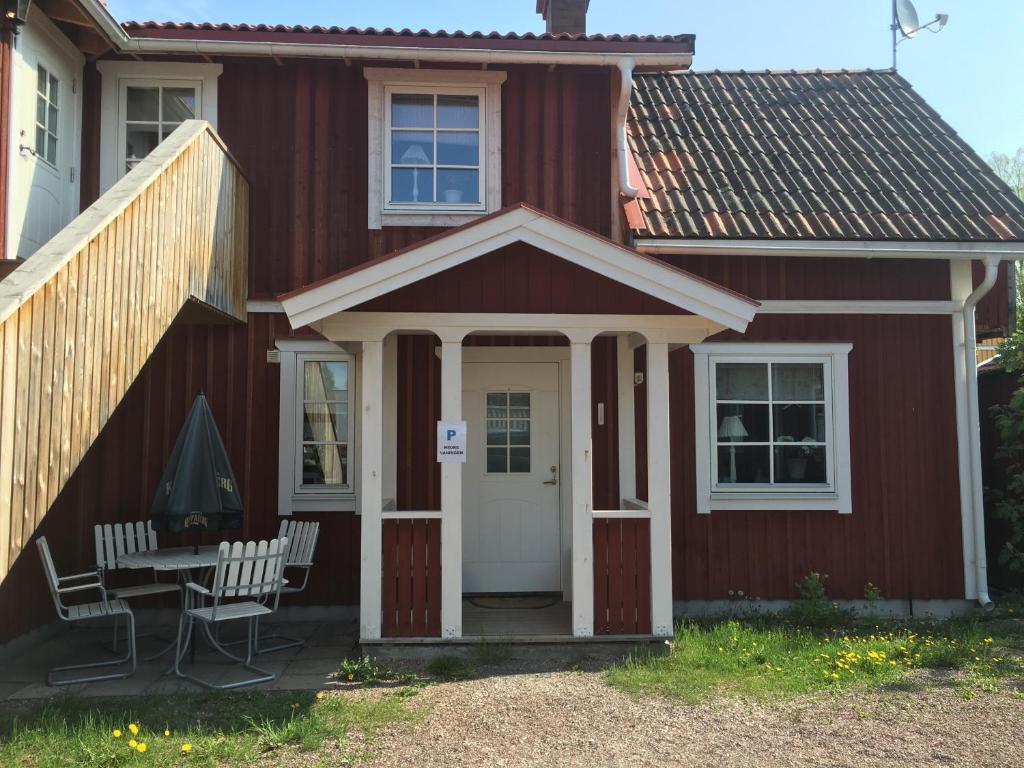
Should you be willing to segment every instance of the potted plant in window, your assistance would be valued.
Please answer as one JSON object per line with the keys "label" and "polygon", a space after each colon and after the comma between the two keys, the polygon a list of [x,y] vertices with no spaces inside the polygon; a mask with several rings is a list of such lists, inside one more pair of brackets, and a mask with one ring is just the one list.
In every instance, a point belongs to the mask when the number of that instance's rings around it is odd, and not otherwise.
{"label": "potted plant in window", "polygon": [[463,202],[463,191],[457,187],[458,180],[455,174],[447,174],[444,180],[445,187],[442,192],[444,202],[457,204]]}

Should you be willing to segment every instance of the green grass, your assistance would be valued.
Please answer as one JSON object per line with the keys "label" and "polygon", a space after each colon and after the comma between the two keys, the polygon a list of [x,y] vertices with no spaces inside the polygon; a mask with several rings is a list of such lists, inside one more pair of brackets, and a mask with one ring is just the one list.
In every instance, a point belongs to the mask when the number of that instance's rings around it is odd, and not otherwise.
{"label": "green grass", "polygon": [[470,662],[458,656],[444,655],[433,659],[427,667],[427,671],[433,678],[444,681],[455,681],[467,679],[476,676],[476,670]]}
{"label": "green grass", "polygon": [[[342,693],[318,694],[305,693],[251,693],[180,695],[113,700],[64,697],[37,707],[0,711],[0,765],[22,768],[105,768],[140,765],[163,766],[241,766],[262,759],[275,766],[285,750],[295,749],[316,754],[358,757],[347,736],[355,731],[370,739],[383,725],[416,717],[414,712],[404,706],[405,694],[388,694],[372,699],[357,699]],[[130,732],[131,725],[138,727],[138,735]],[[128,744],[131,738],[137,742],[135,749]]]}
{"label": "green grass", "polygon": [[782,619],[763,619],[690,622],[680,625],[667,655],[635,655],[612,667],[608,673],[609,683],[631,694],[662,694],[696,703],[720,696],[778,698],[819,691],[890,685],[904,680],[914,669],[961,669],[980,690],[995,690],[1006,677],[1024,678],[1024,660],[1017,651],[1024,636],[1016,623],[951,621],[940,623],[860,623],[841,630],[795,626]]}

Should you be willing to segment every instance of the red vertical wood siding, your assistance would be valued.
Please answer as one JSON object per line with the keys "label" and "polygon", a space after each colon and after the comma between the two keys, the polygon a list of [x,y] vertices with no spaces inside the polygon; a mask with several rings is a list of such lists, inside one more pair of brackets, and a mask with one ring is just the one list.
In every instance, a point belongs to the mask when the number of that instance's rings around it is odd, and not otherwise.
{"label": "red vertical wood siding", "polygon": [[421,637],[440,636],[441,587],[440,536],[441,520],[384,520],[382,527],[382,637]]}
{"label": "red vertical wood siding", "polygon": [[723,333],[722,339],[756,341],[852,341],[849,369],[853,515],[814,511],[720,511],[701,516],[695,512],[693,355],[684,348],[670,354],[673,597],[677,600],[727,599],[739,593],[760,598],[795,598],[795,583],[810,570],[828,573],[830,597],[861,599],[865,582],[872,581],[890,598],[955,598],[964,596],[955,417],[951,323],[947,316],[763,316],[756,319],[745,334]]}
{"label": "red vertical wood siding", "polygon": [[461,312],[601,314],[689,314],[675,306],[522,242],[517,242],[384,295],[353,308],[358,311],[443,312],[456,305]]}
{"label": "red vertical wood siding", "polygon": [[649,634],[651,629],[650,564],[650,521],[646,519],[596,519],[593,524],[594,570],[594,632],[598,635]]}
{"label": "red vertical wood siding", "polygon": [[[328,61],[226,58],[218,89],[219,131],[250,178],[252,203],[250,290],[252,297],[269,298],[420,240],[440,230],[426,227],[390,227],[373,231],[367,229],[367,87],[360,64]],[[604,235],[610,235],[610,121],[588,119],[585,131],[569,130],[578,114],[591,114],[598,103],[604,116],[609,99],[609,69],[562,67],[550,73],[545,66],[503,66],[509,77],[502,87],[502,205],[526,201]]]}

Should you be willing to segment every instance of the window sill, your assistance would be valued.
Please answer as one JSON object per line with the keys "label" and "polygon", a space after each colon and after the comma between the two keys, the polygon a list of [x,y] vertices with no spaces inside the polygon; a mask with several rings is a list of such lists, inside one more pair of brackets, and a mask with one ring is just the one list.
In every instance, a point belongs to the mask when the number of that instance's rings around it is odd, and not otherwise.
{"label": "window sill", "polygon": [[451,227],[465,224],[486,215],[486,211],[472,211],[460,212],[419,210],[421,211],[386,211],[381,213],[380,222],[382,227],[427,227],[431,226],[444,227]]}
{"label": "window sill", "polygon": [[850,497],[835,493],[795,493],[791,494],[737,493],[716,493],[707,498],[698,499],[698,513],[705,514],[715,511],[726,511],[730,510],[747,511],[765,510],[774,511],[833,511],[842,514],[849,514],[853,511]]}
{"label": "window sill", "polygon": [[295,513],[308,512],[354,512],[356,508],[355,495],[350,493],[343,495],[296,495],[292,497],[287,505],[279,509],[278,516],[290,516]]}

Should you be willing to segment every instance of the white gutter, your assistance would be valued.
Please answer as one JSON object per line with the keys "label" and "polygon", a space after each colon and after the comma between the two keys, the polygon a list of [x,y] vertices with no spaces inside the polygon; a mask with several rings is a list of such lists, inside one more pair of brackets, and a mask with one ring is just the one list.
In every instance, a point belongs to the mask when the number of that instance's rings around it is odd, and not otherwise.
{"label": "white gutter", "polygon": [[968,432],[970,440],[970,476],[977,600],[984,609],[990,610],[993,604],[988,591],[984,514],[984,499],[980,447],[980,414],[979,409],[975,309],[980,300],[991,290],[998,276],[999,257],[990,255],[984,258],[985,273],[983,281],[964,301],[963,319],[964,333],[964,354],[967,378],[967,402]]}
{"label": "white gutter", "polygon": [[101,0],[78,0],[84,12],[93,19],[101,31],[120,51],[130,38],[127,32],[112,15]]}
{"label": "white gutter", "polygon": [[639,189],[630,184],[629,177],[627,130],[626,125],[630,100],[633,87],[633,72],[635,64],[635,60],[629,56],[621,59],[617,64],[621,77],[616,117],[616,144],[618,163],[619,186],[621,194],[630,199],[635,199],[639,193]]}
{"label": "white gutter", "polygon": [[978,259],[992,255],[1007,259],[1024,259],[1024,242],[998,242],[882,241],[876,240],[854,241],[718,239],[714,240],[638,238],[633,247],[645,254],[778,256],[868,258]]}
{"label": "white gutter", "polygon": [[[164,38],[130,37],[122,47],[123,51],[144,54],[216,55],[229,56],[264,56],[317,58],[392,60],[407,60],[423,62],[457,62],[497,64],[528,63],[603,66],[616,66],[622,59],[624,54],[605,52],[587,52],[508,49],[490,49],[369,45],[352,45],[264,42],[237,40],[170,39]],[[692,61],[692,54],[666,53],[633,53],[637,63],[645,67],[682,68],[688,67]]]}

